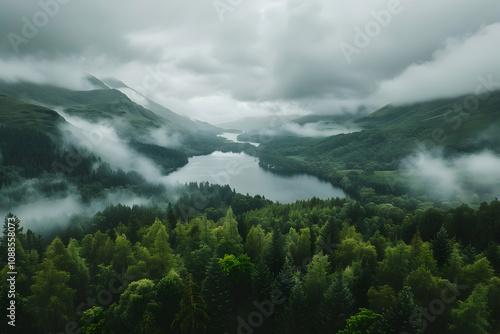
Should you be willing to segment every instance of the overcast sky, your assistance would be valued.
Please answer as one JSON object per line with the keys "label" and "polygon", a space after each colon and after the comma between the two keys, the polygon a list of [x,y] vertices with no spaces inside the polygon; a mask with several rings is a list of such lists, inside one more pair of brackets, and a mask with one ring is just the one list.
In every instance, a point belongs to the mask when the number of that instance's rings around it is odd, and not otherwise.
{"label": "overcast sky", "polygon": [[37,1],[0,0],[0,78],[11,80],[21,79],[55,84],[73,88],[82,88],[80,78],[82,73],[90,73],[100,78],[115,77],[154,100],[179,113],[214,123],[229,121],[253,115],[274,114],[336,113],[361,105],[380,106],[389,102],[400,103],[475,92],[480,76],[500,83],[500,1],[496,0],[408,0],[394,1],[364,0],[195,0],[43,0]]}

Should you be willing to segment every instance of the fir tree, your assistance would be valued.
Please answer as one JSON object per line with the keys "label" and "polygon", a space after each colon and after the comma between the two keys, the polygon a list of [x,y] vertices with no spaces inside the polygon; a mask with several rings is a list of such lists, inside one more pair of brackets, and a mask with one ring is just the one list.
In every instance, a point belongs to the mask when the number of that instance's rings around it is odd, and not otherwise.
{"label": "fir tree", "polygon": [[431,248],[433,252],[434,257],[436,260],[439,268],[443,268],[444,266],[449,260],[451,256],[452,249],[452,245],[447,232],[443,225],[438,232],[435,237],[431,242]]}

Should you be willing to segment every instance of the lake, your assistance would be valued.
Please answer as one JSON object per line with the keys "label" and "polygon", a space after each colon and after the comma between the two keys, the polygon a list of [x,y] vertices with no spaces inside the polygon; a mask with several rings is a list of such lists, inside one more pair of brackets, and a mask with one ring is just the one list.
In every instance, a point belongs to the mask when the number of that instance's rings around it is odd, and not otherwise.
{"label": "lake", "polygon": [[289,176],[277,175],[258,166],[259,159],[243,153],[232,153],[214,152],[210,155],[191,157],[187,165],[168,175],[165,180],[174,184],[178,183],[182,184],[192,182],[206,182],[218,184],[227,184],[239,193],[254,195],[262,195],[268,199],[282,203],[290,203],[315,197],[323,199],[334,197],[347,197],[342,189],[333,186],[329,183],[321,180],[314,176],[302,174]]}
{"label": "lake", "polygon": [[218,136],[218,137],[222,137],[234,142],[239,143],[247,143],[257,147],[261,144],[259,143],[257,143],[245,141],[239,141],[237,138],[239,135],[243,133],[243,132],[239,133],[223,133],[219,135]]}

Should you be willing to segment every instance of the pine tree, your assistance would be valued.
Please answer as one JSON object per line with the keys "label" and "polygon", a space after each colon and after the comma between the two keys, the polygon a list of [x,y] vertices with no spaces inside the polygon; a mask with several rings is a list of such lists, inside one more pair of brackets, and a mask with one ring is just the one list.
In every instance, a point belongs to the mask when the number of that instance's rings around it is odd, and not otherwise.
{"label": "pine tree", "polygon": [[387,310],[384,316],[387,322],[387,326],[386,333],[391,333],[398,334],[402,332],[410,333],[419,333],[422,323],[422,321],[419,308],[414,301],[413,294],[410,287],[406,286],[398,293],[395,304],[391,309]]}
{"label": "pine tree", "polygon": [[284,261],[283,246],[282,237],[277,223],[274,223],[272,235],[271,242],[265,255],[265,261],[274,277],[279,273],[282,268]]}
{"label": "pine tree", "polygon": [[135,211],[132,211],[132,212],[129,218],[127,226],[127,234],[126,234],[128,239],[132,244],[133,246],[138,240],[138,232],[140,228],[140,224],[139,220],[136,215]]}
{"label": "pine tree", "polygon": [[242,238],[239,234],[238,227],[238,223],[234,217],[231,207],[230,206],[223,221],[223,237],[227,240],[231,240],[237,243],[238,244],[242,244]]}
{"label": "pine tree", "polygon": [[194,281],[192,274],[188,274],[186,278],[184,292],[180,304],[180,311],[175,317],[175,322],[179,322],[181,331],[182,334],[193,334],[204,333],[207,331],[208,323],[210,320],[205,310],[206,308],[206,304],[202,297],[198,296],[196,292],[197,287]]}
{"label": "pine tree", "polygon": [[296,283],[294,273],[295,275],[295,268],[293,264],[293,260],[291,254],[289,253],[285,256],[285,261],[274,282],[272,288],[274,290],[280,291],[287,300],[290,296],[293,288]]}
{"label": "pine tree", "polygon": [[303,285],[299,282],[297,282],[293,289],[290,297],[286,305],[279,325],[281,333],[298,334],[303,334],[314,333],[314,320],[311,313],[311,305],[304,290]]}
{"label": "pine tree", "polygon": [[246,238],[245,247],[244,246],[245,251],[252,259],[256,259],[262,255],[265,244],[265,233],[259,223],[259,225],[251,227]]}
{"label": "pine tree", "polygon": [[177,219],[174,212],[172,204],[169,202],[167,207],[167,211],[166,213],[168,226],[170,231],[174,230],[177,224]]}
{"label": "pine tree", "polygon": [[431,248],[433,252],[434,257],[436,260],[439,268],[443,268],[450,259],[453,248],[447,232],[443,225],[438,232],[435,237],[431,242]]}
{"label": "pine tree", "polygon": [[317,333],[325,333],[330,332],[335,333],[345,327],[346,321],[353,313],[355,300],[344,279],[342,274],[339,274],[337,278],[335,278],[326,292],[322,301],[319,306],[319,310],[318,314],[319,318],[316,323],[319,325]]}
{"label": "pine tree", "polygon": [[272,275],[269,270],[269,269],[263,260],[259,260],[252,270],[252,286],[253,296],[259,300],[263,300],[268,299],[271,291],[272,281],[273,283]]}
{"label": "pine tree", "polygon": [[203,281],[202,296],[207,304],[207,313],[211,320],[209,327],[209,332],[213,332],[222,333],[226,331],[231,332],[230,330],[232,323],[234,304],[234,298],[231,292],[231,283],[219,265],[219,259],[213,256],[207,269],[205,280]]}

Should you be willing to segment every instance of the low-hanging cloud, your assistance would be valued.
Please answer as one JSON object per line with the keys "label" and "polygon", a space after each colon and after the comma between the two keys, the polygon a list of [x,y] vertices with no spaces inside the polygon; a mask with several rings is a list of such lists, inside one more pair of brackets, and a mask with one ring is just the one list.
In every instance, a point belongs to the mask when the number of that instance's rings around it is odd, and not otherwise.
{"label": "low-hanging cloud", "polygon": [[[66,226],[72,216],[83,214],[91,216],[111,205],[115,205],[119,203],[130,206],[137,205],[146,205],[152,203],[154,199],[138,196],[130,190],[119,188],[112,189],[101,196],[97,199],[94,199],[88,203],[83,202],[76,186],[70,183],[66,180],[57,178],[50,174],[47,174],[39,178],[23,180],[8,186],[4,186],[0,192],[0,216],[3,217],[9,212],[11,212],[21,219],[23,227],[42,232],[58,227]],[[41,189],[48,184],[61,186],[59,191],[51,191],[49,195]]]}
{"label": "low-hanging cloud", "polygon": [[60,125],[60,130],[63,136],[63,140],[67,145],[75,147],[82,152],[86,151],[100,157],[114,168],[120,168],[126,171],[134,171],[144,176],[147,181],[155,183],[159,182],[162,178],[162,174],[159,167],[149,159],[141,155],[127,146],[127,144],[120,139],[113,127],[111,127],[109,122],[102,122],[92,123],[78,117],[68,115],[60,111],[58,112],[66,119],[67,123]]}
{"label": "low-hanging cloud", "polygon": [[349,133],[360,131],[360,128],[347,124],[340,124],[320,121],[312,123],[299,124],[292,122],[286,122],[277,126],[255,131],[258,135],[265,137],[287,136],[310,137],[320,138],[332,136],[340,134]]}
{"label": "low-hanging cloud", "polygon": [[444,198],[452,198],[456,196],[464,196],[464,198],[470,198],[473,194],[481,195],[488,194],[494,196],[500,196],[500,156],[490,151],[486,151],[470,154],[463,154],[451,157],[445,157],[441,151],[432,152],[421,150],[403,161],[402,167],[408,171],[410,175],[422,179],[432,185],[431,195]]}
{"label": "low-hanging cloud", "polygon": [[166,127],[161,127],[161,128],[150,130],[149,133],[144,135],[139,138],[140,141],[144,143],[157,145],[170,148],[177,148],[181,146],[182,142],[182,135],[177,132],[173,132]]}

